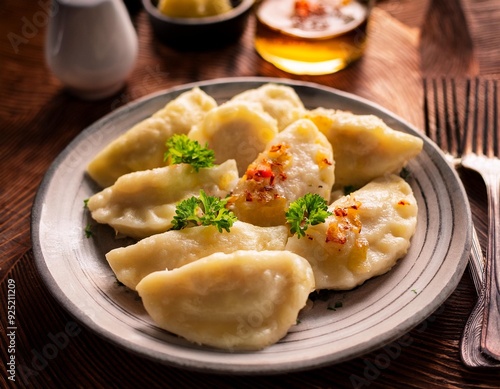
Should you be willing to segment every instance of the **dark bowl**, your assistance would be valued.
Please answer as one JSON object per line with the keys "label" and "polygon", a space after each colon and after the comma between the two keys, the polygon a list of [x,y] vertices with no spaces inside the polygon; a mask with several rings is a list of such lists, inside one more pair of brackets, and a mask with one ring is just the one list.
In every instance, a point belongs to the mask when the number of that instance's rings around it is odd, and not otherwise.
{"label": "dark bowl", "polygon": [[142,0],[145,9],[148,14],[153,31],[156,37],[161,41],[169,46],[182,50],[199,50],[217,48],[233,43],[239,40],[245,28],[255,0],[232,0],[233,9],[223,14],[208,17],[194,18],[175,18],[169,17],[161,13],[157,8],[158,0]]}

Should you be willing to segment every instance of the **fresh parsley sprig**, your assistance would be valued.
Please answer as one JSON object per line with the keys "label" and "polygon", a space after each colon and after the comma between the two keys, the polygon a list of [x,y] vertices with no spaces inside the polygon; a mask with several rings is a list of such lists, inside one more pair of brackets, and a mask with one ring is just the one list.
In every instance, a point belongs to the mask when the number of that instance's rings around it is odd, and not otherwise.
{"label": "fresh parsley sprig", "polygon": [[297,235],[298,238],[305,236],[305,232],[310,225],[316,225],[324,222],[328,216],[332,214],[328,209],[327,203],[324,198],[317,194],[307,193],[307,194],[299,198],[295,201],[291,203],[286,215],[286,220],[290,227],[290,232]]}
{"label": "fresh parsley sprig", "polygon": [[177,204],[176,213],[172,221],[174,231],[178,230],[191,226],[206,226],[215,225],[220,233],[223,229],[229,232],[230,228],[237,219],[233,212],[225,208],[228,199],[221,199],[217,197],[207,195],[202,189],[198,197],[194,196],[184,200]]}
{"label": "fresh parsley sprig", "polygon": [[210,167],[214,166],[215,158],[214,151],[210,149],[206,146],[204,147],[199,144],[199,142],[191,139],[185,134],[176,134],[167,140],[166,144],[167,150],[164,154],[164,161],[169,161],[169,164],[178,164],[183,163],[190,164],[198,172],[200,168]]}

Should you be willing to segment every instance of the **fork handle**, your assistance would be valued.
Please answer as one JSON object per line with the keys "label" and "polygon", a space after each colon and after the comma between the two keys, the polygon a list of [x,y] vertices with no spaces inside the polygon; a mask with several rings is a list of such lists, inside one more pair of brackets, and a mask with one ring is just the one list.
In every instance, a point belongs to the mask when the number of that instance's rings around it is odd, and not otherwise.
{"label": "fork handle", "polygon": [[481,348],[484,353],[495,359],[500,360],[500,256],[500,177],[498,173],[490,172],[488,179],[485,179],[489,206],[488,216],[489,234],[486,265],[485,284],[485,306],[481,338]]}
{"label": "fork handle", "polygon": [[478,237],[476,228],[474,226],[472,232],[472,241],[471,254],[469,258],[469,267],[471,276],[478,295],[480,295],[484,284],[485,262],[482,249],[481,244]]}

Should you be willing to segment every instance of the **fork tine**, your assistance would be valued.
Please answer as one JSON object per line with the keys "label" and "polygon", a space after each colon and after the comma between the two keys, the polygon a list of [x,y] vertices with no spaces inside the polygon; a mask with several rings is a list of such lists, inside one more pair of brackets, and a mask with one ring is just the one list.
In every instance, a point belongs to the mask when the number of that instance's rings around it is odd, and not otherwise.
{"label": "fork tine", "polygon": [[[440,108],[439,104],[440,98],[436,79],[432,79],[432,83],[433,97],[434,105],[435,127],[435,138],[436,142],[441,149],[447,149],[443,143],[441,119],[440,116]],[[446,104],[443,99],[443,104]]]}
{"label": "fork tine", "polygon": [[473,82],[468,78],[465,84],[465,102],[464,125],[464,145],[462,150],[464,154],[471,153],[476,147],[476,143],[474,139],[475,128],[477,129],[475,122],[477,113],[477,109],[476,104],[478,92],[477,91],[473,92]]}
{"label": "fork tine", "polygon": [[424,99],[423,103],[424,115],[424,127],[425,133],[428,137],[432,139],[432,135],[430,125],[430,119],[429,104],[428,93],[427,78],[423,78],[423,95]]}
{"label": "fork tine", "polygon": [[445,132],[446,150],[454,154],[456,154],[454,150],[452,150],[452,141],[453,137],[451,124],[450,121],[450,115],[449,111],[447,83],[444,77],[441,79],[443,100],[444,108],[443,106],[444,121],[443,125]]}
{"label": "fork tine", "polygon": [[493,143],[488,139],[489,135],[488,126],[489,104],[489,85],[488,81],[484,81],[484,100],[483,123],[483,155],[492,156],[490,153],[490,148],[487,146]]}
{"label": "fork tine", "polygon": [[435,80],[431,79],[423,78],[424,112],[424,124],[425,134],[431,139],[433,139],[436,144],[441,147],[441,141],[436,129],[439,126],[435,123],[439,123],[438,104],[437,94]]}
{"label": "fork tine", "polygon": [[455,79],[451,79],[452,91],[452,96],[453,118],[453,125],[451,126],[454,130],[451,138],[455,140],[455,144],[456,145],[452,146],[456,148],[456,155],[460,156],[463,152],[464,142],[464,138],[462,134],[462,131],[459,118],[456,85]]}
{"label": "fork tine", "polygon": [[494,155],[500,158],[500,147],[499,142],[500,144],[500,138],[498,122],[498,109],[497,86],[497,80],[494,80],[493,83],[493,124],[492,129],[493,127],[493,135]]}
{"label": "fork tine", "polygon": [[[458,113],[458,106],[456,92],[456,86],[455,79],[448,80],[443,77],[442,82],[444,109],[444,115],[447,149],[452,155],[459,156],[462,154],[462,141],[461,128]],[[450,91],[448,85],[452,86]]]}
{"label": "fork tine", "polygon": [[485,100],[484,103],[484,110],[483,127],[484,133],[483,137],[484,141],[483,148],[483,154],[489,157],[500,157],[499,146],[498,121],[498,108],[497,85],[497,80],[485,80],[484,91]]}
{"label": "fork tine", "polygon": [[464,132],[462,151],[463,153],[470,152],[470,145],[469,140],[471,136],[470,131],[470,115],[471,83],[470,79],[466,79],[465,94],[464,102],[465,100],[464,117],[464,122],[463,120],[464,125],[463,134]]}
{"label": "fork tine", "polygon": [[473,152],[478,153],[480,149],[480,146],[478,141],[480,137],[479,118],[479,81],[476,77],[474,87],[474,107],[473,116],[472,147]]}

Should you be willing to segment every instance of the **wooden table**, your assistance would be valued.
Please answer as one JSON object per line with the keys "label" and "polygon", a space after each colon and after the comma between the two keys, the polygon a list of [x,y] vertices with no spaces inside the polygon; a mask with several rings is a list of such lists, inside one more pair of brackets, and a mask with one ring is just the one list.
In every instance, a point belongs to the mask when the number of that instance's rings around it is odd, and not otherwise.
{"label": "wooden table", "polygon": [[[2,361],[0,386],[7,387],[6,365],[9,342],[6,326],[8,284],[14,280],[16,287],[16,317],[17,329],[15,343],[17,371],[15,387],[59,388],[64,387],[98,388],[103,387],[131,388],[138,387],[189,388],[197,387],[334,388],[366,387],[459,388],[469,387],[500,388],[500,371],[467,371],[459,360],[459,342],[462,330],[477,297],[469,273],[465,272],[456,290],[440,309],[400,340],[401,352],[384,365],[378,362],[385,350],[378,350],[350,361],[314,370],[274,376],[220,376],[184,371],[145,360],[109,343],[79,325],[54,299],[36,270],[30,237],[30,212],[36,190],[45,172],[58,153],[83,129],[119,106],[156,91],[194,81],[237,76],[267,76],[307,80],[330,86],[368,98],[391,110],[419,128],[423,128],[422,93],[421,76],[485,76],[499,79],[500,67],[499,35],[500,7],[496,0],[412,0],[378,1],[370,26],[370,38],[364,58],[347,69],[333,75],[302,77],[288,75],[260,59],[252,47],[253,26],[252,22],[239,43],[211,52],[177,52],[155,41],[145,14],[141,11],[132,15],[140,40],[139,59],[125,89],[109,99],[92,102],[82,101],[67,94],[45,66],[43,52],[45,29],[42,13],[47,2],[7,0],[0,5],[0,280],[0,331]],[[487,240],[485,191],[481,180],[475,173],[464,172],[463,177],[483,247]],[[57,342],[57,335],[65,331],[72,334],[67,342]],[[8,38],[10,32],[22,37],[22,42],[15,46]],[[22,31],[26,21],[36,21],[35,31]],[[50,352],[50,359],[37,358],[44,352]]]}

